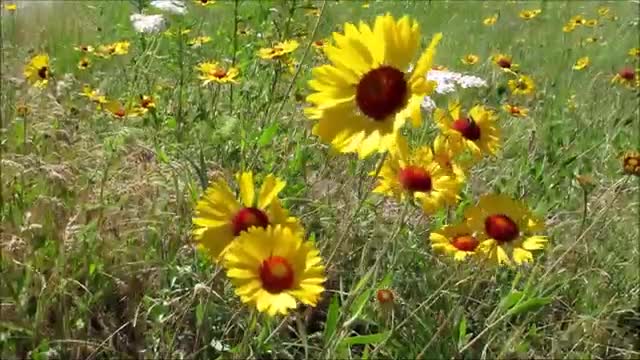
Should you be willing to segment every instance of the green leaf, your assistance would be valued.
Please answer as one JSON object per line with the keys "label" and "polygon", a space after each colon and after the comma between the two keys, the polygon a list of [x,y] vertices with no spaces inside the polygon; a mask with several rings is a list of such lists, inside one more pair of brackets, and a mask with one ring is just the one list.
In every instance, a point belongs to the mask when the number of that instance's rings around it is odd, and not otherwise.
{"label": "green leaf", "polygon": [[521,303],[511,308],[508,312],[509,315],[516,315],[531,311],[535,311],[550,303],[553,299],[550,297],[537,297],[528,299]]}
{"label": "green leaf", "polygon": [[339,345],[344,346],[358,345],[375,344],[384,341],[390,334],[390,330],[385,332],[367,335],[363,335],[344,338]]}
{"label": "green leaf", "polygon": [[278,123],[274,121],[274,123],[265,129],[263,131],[259,139],[258,140],[258,145],[261,147],[271,144],[272,141],[276,134],[279,129]]}
{"label": "green leaf", "polygon": [[392,273],[387,273],[378,286],[378,289],[385,289],[390,287],[392,282]]}
{"label": "green leaf", "polygon": [[203,321],[204,315],[204,307],[202,303],[198,303],[198,304],[196,307],[196,326],[199,327],[201,326]]}
{"label": "green leaf", "polygon": [[339,315],[339,311],[338,296],[336,293],[332,298],[332,299],[327,312],[327,316],[325,324],[324,333],[324,341],[326,345],[335,333],[337,326],[338,319]]}
{"label": "green leaf", "polygon": [[463,313],[458,326],[458,347],[459,349],[463,347],[465,345],[466,341],[466,337],[467,323],[466,318]]}
{"label": "green leaf", "polygon": [[170,117],[165,120],[165,126],[169,129],[176,129],[177,125],[177,122],[175,118],[171,117]]}
{"label": "green leaf", "polygon": [[510,293],[502,299],[499,305],[500,309],[506,310],[511,308],[517,303],[521,300],[524,295],[524,293],[520,291],[513,291]]}

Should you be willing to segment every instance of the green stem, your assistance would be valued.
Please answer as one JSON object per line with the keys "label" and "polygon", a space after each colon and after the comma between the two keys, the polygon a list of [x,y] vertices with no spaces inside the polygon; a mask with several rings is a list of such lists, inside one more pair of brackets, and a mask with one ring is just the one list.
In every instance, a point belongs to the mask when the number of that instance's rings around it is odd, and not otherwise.
{"label": "green stem", "polygon": [[[233,49],[232,62],[231,67],[235,66],[237,58],[237,42],[238,34],[237,36],[238,28],[238,14],[239,0],[234,0],[234,15],[233,40]],[[229,85],[229,101],[231,114],[233,114],[233,100],[234,88],[232,82]]]}

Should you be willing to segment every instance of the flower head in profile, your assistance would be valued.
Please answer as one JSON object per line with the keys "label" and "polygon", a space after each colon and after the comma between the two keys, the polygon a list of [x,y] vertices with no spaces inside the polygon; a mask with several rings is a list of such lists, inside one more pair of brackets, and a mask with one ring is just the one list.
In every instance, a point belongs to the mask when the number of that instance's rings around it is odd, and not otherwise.
{"label": "flower head in profile", "polygon": [[524,10],[519,13],[519,17],[524,20],[530,20],[538,16],[542,11],[541,9],[533,9],[531,10]]}
{"label": "flower head in profile", "polygon": [[357,152],[360,158],[364,158],[375,152],[384,152],[393,147],[399,129],[403,127],[407,119],[411,119],[414,126],[420,125],[422,121],[420,107],[424,97],[433,92],[435,84],[424,77],[431,67],[436,47],[442,35],[437,34],[417,61],[415,66],[409,67],[419,52],[420,30],[418,23],[406,16],[398,20],[388,14],[376,18],[372,27],[362,21],[357,26],[348,22],[344,26],[344,33],[333,33],[335,45],[325,46],[324,51],[331,64],[314,67],[309,85],[315,92],[307,97],[307,101],[313,105],[304,111],[311,120],[317,121],[312,132],[341,153]]}
{"label": "flower head in profile", "polygon": [[273,175],[266,176],[258,193],[256,194],[252,172],[243,172],[236,175],[239,186],[239,201],[227,184],[221,179],[215,180],[209,187],[196,205],[196,214],[192,221],[196,228],[193,233],[199,248],[205,251],[215,260],[220,260],[222,255],[237,236],[253,227],[265,228],[270,225],[279,224],[290,229],[294,233],[302,232],[302,228],[296,218],[290,217],[277,197],[287,183]]}
{"label": "flower head in profile", "polygon": [[435,231],[431,232],[429,237],[432,249],[436,252],[446,255],[452,256],[455,260],[464,261],[469,257],[478,255],[478,248],[480,243],[486,239],[477,234],[465,223],[452,225],[447,225]]}
{"label": "flower head in profile", "polygon": [[590,19],[586,21],[584,25],[587,27],[594,27],[598,25],[598,20],[596,19]]}
{"label": "flower head in profile", "polygon": [[208,36],[199,36],[188,40],[187,45],[193,48],[197,48],[202,46],[204,44],[208,43],[212,41],[212,38]]}
{"label": "flower head in profile", "polygon": [[508,81],[508,85],[513,95],[530,95],[534,94],[535,88],[535,84],[529,76],[525,75],[518,75],[517,78]]}
{"label": "flower head in profile", "polygon": [[616,74],[612,79],[612,83],[615,83],[623,85],[629,88],[640,88],[640,70],[638,69],[634,70],[634,69],[630,67],[626,67],[620,70]]}
{"label": "flower head in profile", "polygon": [[87,53],[93,53],[95,49],[94,48],[93,46],[89,45],[77,45],[79,46],[75,46],[74,49],[76,51]]}
{"label": "flower head in profile", "polygon": [[439,108],[435,110],[434,116],[441,132],[439,136],[443,136],[452,148],[454,152],[458,153],[467,150],[476,157],[480,157],[483,155],[495,155],[500,145],[500,131],[497,125],[497,117],[495,113],[481,105],[477,105],[473,107],[466,113],[462,111],[459,101],[451,101],[447,110]]}
{"label": "flower head in profile", "polygon": [[311,242],[302,240],[303,232],[296,232],[287,227],[279,225],[271,225],[266,227],[253,227],[237,236],[233,244],[224,255],[224,263],[228,276],[235,288],[235,292],[240,298],[243,303],[255,306],[258,311],[266,313],[270,316],[286,314],[297,307],[297,302],[315,307],[324,290],[325,272],[319,252]]}
{"label": "flower head in profile", "polygon": [[261,48],[258,52],[258,56],[262,59],[269,60],[278,59],[283,57],[291,53],[296,50],[299,46],[298,41],[294,40],[288,40],[276,44],[272,47],[268,48]]}
{"label": "flower head in profile", "polygon": [[130,41],[118,41],[120,42],[115,42],[111,44],[100,45],[96,51],[96,55],[105,58],[109,58],[114,55],[124,55],[128,54],[130,45]]}
{"label": "flower head in profile", "polygon": [[497,54],[492,57],[492,62],[493,60],[494,64],[501,68],[503,71],[510,72],[516,71],[518,68],[518,64],[513,63],[511,56],[503,54]]}
{"label": "flower head in profile", "polygon": [[101,93],[98,89],[93,89],[90,85],[86,84],[84,84],[82,92],[78,94],[80,95],[87,98],[91,101],[99,105],[99,106],[107,103],[108,102],[106,96]]}
{"label": "flower head in profile", "polygon": [[225,68],[218,63],[213,61],[209,62],[204,62],[199,64],[196,68],[201,74],[197,77],[201,80],[203,80],[203,85],[206,85],[212,82],[221,84],[230,83],[238,83],[237,78],[239,75],[239,69],[235,67]]}
{"label": "flower head in profile", "polygon": [[90,59],[86,57],[84,57],[80,59],[77,65],[78,69],[83,70],[85,70],[89,68],[91,64]]}
{"label": "flower head in profile", "polygon": [[589,66],[590,64],[590,58],[587,56],[579,58],[573,66],[573,70],[583,70]]}
{"label": "flower head in profile", "polygon": [[634,151],[628,151],[624,153],[622,165],[623,165],[623,171],[625,174],[639,176],[640,178],[640,152]]}
{"label": "flower head in profile", "polygon": [[158,14],[154,15],[133,14],[130,16],[130,20],[136,32],[141,33],[156,33],[162,31],[166,26],[166,22],[163,16]]}
{"label": "flower head in profile", "polygon": [[153,0],[150,4],[151,6],[156,8],[162,11],[165,11],[173,14],[182,15],[186,14],[187,11],[185,5],[182,1],[178,0]]}
{"label": "flower head in profile", "polygon": [[320,52],[323,52],[324,47],[329,43],[328,40],[324,39],[320,39],[313,41],[312,44],[313,47]]}
{"label": "flower head in profile", "polygon": [[532,251],[540,250],[544,248],[548,241],[547,237],[539,235],[544,229],[544,225],[542,221],[536,218],[524,204],[507,196],[490,194],[481,196],[478,203],[466,210],[464,216],[469,227],[476,236],[486,239],[480,243],[479,250],[486,254],[491,261],[497,264],[504,264],[511,265],[512,261],[519,265],[533,261]]}
{"label": "flower head in profile", "polygon": [[527,108],[510,104],[506,104],[503,106],[503,110],[511,116],[513,117],[522,118],[529,116],[528,115],[529,110]]}
{"label": "flower head in profile", "polygon": [[473,65],[477,63],[478,63],[479,59],[478,55],[474,54],[468,54],[461,58],[461,62],[464,64],[469,65]]}
{"label": "flower head in profile", "polygon": [[390,152],[384,163],[378,176],[379,180],[377,185],[373,192],[389,196],[401,201],[414,201],[421,206],[425,213],[431,214],[445,206],[455,204],[457,200],[461,183],[456,181],[455,174],[444,169],[434,158],[431,148],[427,145],[410,151],[405,139],[400,136],[396,145]]}
{"label": "flower head in profile", "polygon": [[576,15],[572,17],[571,17],[568,23],[577,26],[585,25],[587,21],[584,17],[583,15]]}
{"label": "flower head in profile", "polygon": [[562,30],[567,33],[572,32],[576,29],[576,25],[573,23],[569,22],[563,26]]}
{"label": "flower head in profile", "polygon": [[39,88],[44,88],[48,83],[50,77],[49,56],[46,54],[38,54],[31,58],[30,60],[24,68],[23,73],[27,81],[32,85]]}
{"label": "flower head in profile", "polygon": [[498,14],[491,16],[484,19],[483,21],[483,25],[487,26],[491,26],[495,25],[498,19]]}
{"label": "flower head in profile", "polygon": [[214,0],[193,0],[194,4],[195,2],[196,4],[204,7],[213,5],[217,2]]}

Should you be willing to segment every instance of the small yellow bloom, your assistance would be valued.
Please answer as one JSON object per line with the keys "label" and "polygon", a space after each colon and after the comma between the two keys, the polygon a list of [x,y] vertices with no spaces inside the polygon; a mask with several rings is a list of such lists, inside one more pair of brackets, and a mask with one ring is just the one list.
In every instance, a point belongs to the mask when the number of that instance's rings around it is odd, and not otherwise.
{"label": "small yellow bloom", "polygon": [[431,242],[431,246],[434,251],[446,255],[451,255],[456,261],[464,261],[470,256],[476,256],[478,248],[481,242],[487,239],[484,237],[479,238],[475,235],[473,230],[465,223],[453,225],[447,225],[440,229],[431,232],[429,238]]}
{"label": "small yellow bloom", "polygon": [[625,86],[629,88],[640,88],[640,69],[635,69],[628,67],[622,69],[613,77],[611,82],[620,84]]}
{"label": "small yellow bloom", "polygon": [[576,70],[582,70],[589,66],[590,64],[590,58],[587,56],[579,58],[573,66],[573,69]]}
{"label": "small yellow bloom", "polygon": [[590,19],[586,21],[584,25],[588,27],[594,27],[598,25],[598,20],[596,19]]}
{"label": "small yellow bloom", "polygon": [[316,8],[317,7],[314,7],[306,9],[305,14],[307,16],[311,16],[316,17],[320,16],[320,9]]}
{"label": "small yellow bloom", "polygon": [[15,4],[5,4],[4,7],[5,10],[11,12],[16,11],[17,9],[17,5]]}
{"label": "small yellow bloom", "polygon": [[597,11],[599,16],[604,17],[610,14],[610,9],[609,8],[605,6],[600,6]]}
{"label": "small yellow bloom", "polygon": [[623,170],[625,174],[631,175],[640,176],[640,153],[636,151],[629,151],[624,154],[623,159]]}
{"label": "small yellow bloom", "polygon": [[583,15],[576,15],[572,17],[571,17],[569,21],[569,23],[570,23],[576,26],[584,25],[587,21],[584,17]]}
{"label": "small yellow bloom", "polygon": [[202,6],[207,6],[214,5],[216,1],[214,0],[194,0],[194,3],[198,4]]}
{"label": "small yellow bloom", "polygon": [[572,111],[576,109],[577,108],[576,95],[574,94],[572,94],[567,101],[567,106],[568,110]]}
{"label": "small yellow bloom", "polygon": [[328,40],[326,39],[320,39],[313,42],[312,45],[315,49],[321,52],[328,43]]}
{"label": "small yellow bloom", "polygon": [[104,45],[100,45],[96,51],[96,55],[104,58],[108,58],[114,55],[126,55],[129,51],[130,43],[127,41],[121,41],[110,44]]}
{"label": "small yellow bloom", "polygon": [[576,29],[576,25],[574,23],[570,22],[566,24],[565,24],[562,29],[564,33],[565,31],[566,33],[574,31]]}
{"label": "small yellow bloom", "polygon": [[48,83],[50,77],[49,58],[48,54],[39,54],[30,59],[29,63],[25,67],[23,73],[28,82],[32,85],[39,88],[44,88]]}
{"label": "small yellow bloom", "polygon": [[508,85],[513,95],[530,95],[534,93],[535,89],[535,84],[529,76],[525,75],[520,75],[515,79],[509,80]]}
{"label": "small yellow bloom", "polygon": [[486,26],[492,26],[496,23],[498,19],[498,15],[497,14],[486,18],[483,20],[483,24]]}
{"label": "small yellow bloom", "polygon": [[272,48],[261,48],[258,52],[258,56],[263,59],[277,59],[283,57],[283,56],[291,53],[299,47],[298,41],[294,40],[289,40],[275,44]]}
{"label": "small yellow bloom", "polygon": [[462,63],[469,65],[471,65],[475,64],[479,61],[479,57],[475,54],[468,54],[461,58]]}
{"label": "small yellow bloom", "polygon": [[84,57],[80,59],[77,65],[78,69],[83,70],[85,70],[89,68],[90,66],[90,60],[86,57]]}
{"label": "small yellow bloom", "polygon": [[518,69],[518,64],[513,64],[511,56],[503,54],[497,54],[492,57],[492,61],[499,67],[504,71],[508,72],[512,72]]}
{"label": "small yellow bloom", "polygon": [[86,97],[91,101],[99,105],[105,104],[108,102],[106,98],[106,96],[102,95],[99,90],[95,89],[93,89],[87,84],[85,84],[81,93],[80,94],[81,96]]}
{"label": "small yellow bloom", "polygon": [[535,9],[531,10],[524,10],[519,13],[519,17],[524,20],[530,20],[534,18],[540,14],[541,13],[541,9]]}
{"label": "small yellow bloom", "polygon": [[233,67],[226,69],[217,62],[204,62],[199,64],[196,68],[200,72],[199,79],[203,80],[203,85],[206,85],[212,82],[223,84],[228,83],[237,83],[236,79],[239,74],[239,68]]}
{"label": "small yellow bloom", "polygon": [[600,41],[600,39],[596,37],[588,37],[583,40],[583,44],[590,44],[595,43],[599,41]]}
{"label": "small yellow bloom", "polygon": [[79,45],[73,48],[75,49],[73,50],[87,53],[93,53],[94,51],[94,47],[90,45]]}
{"label": "small yellow bloom", "polygon": [[370,6],[371,5],[367,2],[364,3],[360,6],[363,8],[369,8]]}
{"label": "small yellow bloom", "polygon": [[628,53],[629,56],[634,57],[640,58],[640,48],[631,48]]}
{"label": "small yellow bloom", "polygon": [[528,116],[529,109],[510,104],[506,104],[503,106],[503,110],[513,117],[523,118]]}
{"label": "small yellow bloom", "polygon": [[190,47],[195,48],[201,47],[203,44],[208,43],[212,41],[212,38],[208,36],[199,36],[189,40],[187,43]]}

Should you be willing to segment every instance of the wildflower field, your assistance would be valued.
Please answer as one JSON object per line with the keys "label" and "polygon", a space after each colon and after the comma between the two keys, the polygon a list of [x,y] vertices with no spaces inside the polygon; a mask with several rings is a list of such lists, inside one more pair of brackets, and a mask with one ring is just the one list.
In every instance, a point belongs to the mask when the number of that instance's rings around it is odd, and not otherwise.
{"label": "wildflower field", "polygon": [[640,357],[640,114],[639,1],[354,1],[253,0],[1,1],[0,213],[0,358],[5,359],[350,359],[529,359],[636,359]]}

